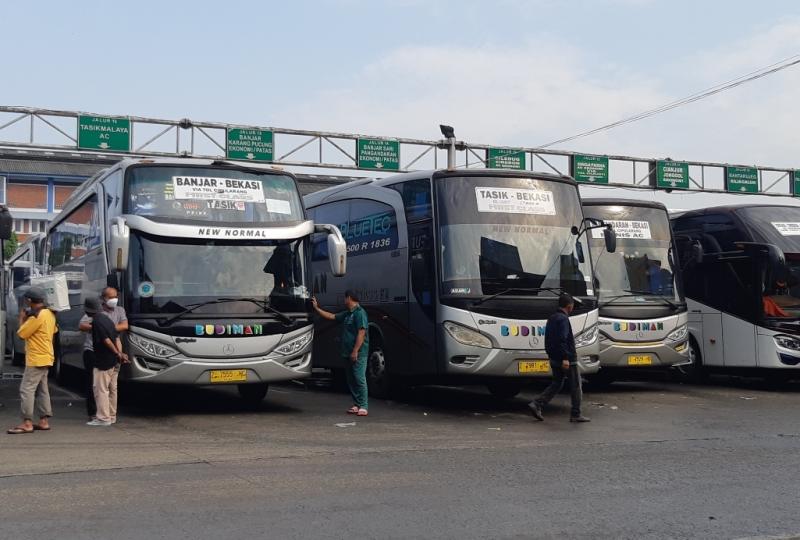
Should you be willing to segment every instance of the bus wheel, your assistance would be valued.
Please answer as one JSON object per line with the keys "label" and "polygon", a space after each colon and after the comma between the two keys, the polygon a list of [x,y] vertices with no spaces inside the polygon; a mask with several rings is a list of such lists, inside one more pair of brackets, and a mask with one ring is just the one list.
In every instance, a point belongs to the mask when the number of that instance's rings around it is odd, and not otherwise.
{"label": "bus wheel", "polygon": [[249,406],[258,406],[263,400],[267,394],[270,385],[263,383],[257,383],[255,384],[238,384],[238,390],[239,394],[243,401]]}
{"label": "bus wheel", "polygon": [[60,356],[56,356],[54,363],[52,367],[49,375],[59,384],[64,385],[66,382],[66,370],[62,360]]}
{"label": "bus wheel", "polygon": [[391,393],[391,379],[387,371],[387,365],[384,351],[378,346],[371,350],[368,359],[367,364],[366,375],[369,395],[380,399],[384,399],[389,397]]}
{"label": "bus wheel", "polygon": [[679,371],[683,380],[693,384],[699,384],[705,382],[707,379],[707,372],[702,363],[702,357],[697,344],[693,338],[690,338],[689,345],[689,358],[691,363],[677,368]]}
{"label": "bus wheel", "polygon": [[[615,376],[607,371],[601,369],[599,372],[586,378],[587,382],[588,390],[593,391],[600,391],[608,389],[616,380]],[[563,386],[568,389],[568,385],[566,384]]]}
{"label": "bus wheel", "polygon": [[487,390],[496,398],[505,400],[516,397],[522,390],[525,384],[523,381],[515,381],[492,381],[487,383]]}
{"label": "bus wheel", "polygon": [[20,367],[25,365],[25,359],[24,354],[17,351],[16,343],[16,339],[11,335],[10,342],[11,355],[12,361],[12,365],[16,367]]}

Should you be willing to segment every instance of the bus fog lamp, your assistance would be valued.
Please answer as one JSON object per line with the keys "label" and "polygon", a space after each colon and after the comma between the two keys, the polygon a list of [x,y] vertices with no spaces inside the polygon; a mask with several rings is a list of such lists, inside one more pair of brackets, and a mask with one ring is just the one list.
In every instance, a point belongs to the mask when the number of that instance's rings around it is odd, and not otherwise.
{"label": "bus fog lamp", "polygon": [[597,325],[593,325],[593,326],[577,335],[575,338],[575,347],[584,347],[593,344],[597,340],[598,334],[598,329]]}
{"label": "bus fog lamp", "polygon": [[134,333],[130,333],[129,336],[130,341],[144,352],[155,357],[167,358],[178,354],[178,351],[168,346],[156,341],[144,337]]}
{"label": "bus fog lamp", "polygon": [[682,341],[686,339],[688,332],[688,325],[682,325],[682,326],[673,331],[667,336],[667,340],[672,341]]}
{"label": "bus fog lamp", "polygon": [[308,332],[291,340],[277,348],[275,352],[282,355],[289,355],[297,353],[305,347],[311,340],[313,336],[313,332]]}
{"label": "bus fog lamp", "polygon": [[777,335],[773,337],[775,341],[778,346],[786,349],[795,350],[800,350],[800,338],[788,335]]}
{"label": "bus fog lamp", "polygon": [[453,339],[462,344],[484,348],[492,348],[492,342],[484,335],[476,331],[456,323],[449,321],[444,321],[444,327],[447,332]]}

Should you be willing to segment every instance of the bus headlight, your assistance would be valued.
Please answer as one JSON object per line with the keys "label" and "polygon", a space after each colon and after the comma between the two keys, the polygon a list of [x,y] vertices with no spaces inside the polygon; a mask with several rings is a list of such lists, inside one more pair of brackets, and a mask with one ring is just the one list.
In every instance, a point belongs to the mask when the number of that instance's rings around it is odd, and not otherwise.
{"label": "bus headlight", "polygon": [[788,335],[775,335],[774,338],[775,341],[778,346],[786,349],[795,350],[800,350],[800,338]]}
{"label": "bus headlight", "polygon": [[597,325],[593,325],[588,329],[582,332],[575,337],[575,347],[584,347],[588,346],[592,344],[597,340],[598,334],[598,329]]}
{"label": "bus headlight", "polygon": [[491,340],[482,334],[476,331],[456,323],[449,321],[445,321],[443,325],[445,329],[452,338],[458,342],[465,345],[474,346],[485,348],[492,348],[492,344]]}
{"label": "bus headlight", "polygon": [[688,325],[682,325],[682,326],[673,331],[667,336],[667,340],[672,341],[676,341],[676,342],[685,340],[687,336],[688,332]]}
{"label": "bus headlight", "polygon": [[129,336],[130,341],[144,352],[154,357],[167,358],[178,354],[177,350],[160,342],[152,340],[131,332]]}
{"label": "bus headlight", "polygon": [[313,331],[309,331],[289,341],[275,349],[275,352],[281,355],[289,355],[297,353],[305,347],[312,339],[313,335]]}

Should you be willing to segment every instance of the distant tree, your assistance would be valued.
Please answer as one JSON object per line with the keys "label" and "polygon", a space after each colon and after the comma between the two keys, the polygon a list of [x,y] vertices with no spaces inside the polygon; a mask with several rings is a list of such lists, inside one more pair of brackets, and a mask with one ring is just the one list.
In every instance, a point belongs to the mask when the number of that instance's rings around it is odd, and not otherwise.
{"label": "distant tree", "polygon": [[10,239],[4,242],[4,257],[6,261],[15,253],[19,246],[18,239],[16,233],[12,230]]}

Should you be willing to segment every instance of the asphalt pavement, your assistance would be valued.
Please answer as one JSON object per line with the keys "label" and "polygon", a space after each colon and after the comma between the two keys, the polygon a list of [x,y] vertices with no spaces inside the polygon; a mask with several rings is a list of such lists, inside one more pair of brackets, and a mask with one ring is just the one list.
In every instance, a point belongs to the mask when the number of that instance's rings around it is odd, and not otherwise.
{"label": "asphalt pavement", "polygon": [[[618,383],[601,393],[585,393],[585,413],[594,420],[588,425],[569,424],[568,395],[558,396],[540,424],[527,415],[526,402],[539,389],[532,387],[515,400],[498,401],[480,388],[416,388],[397,400],[371,400],[369,418],[347,416],[348,397],[323,383],[275,385],[257,411],[246,408],[232,388],[123,387],[120,422],[111,428],[87,428],[79,383],[52,387],[55,415],[50,432],[0,437],[0,538],[116,539],[161,538],[712,538],[790,537],[800,531],[798,483],[800,476],[800,385],[773,391],[756,381],[722,379],[701,387],[661,381]],[[16,381],[0,383],[0,420],[10,427],[17,419]]]}

